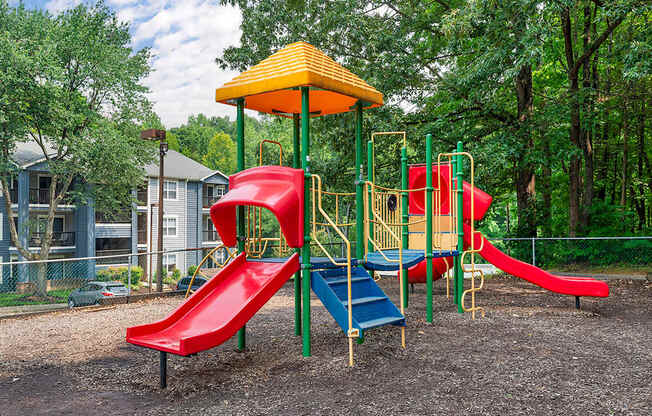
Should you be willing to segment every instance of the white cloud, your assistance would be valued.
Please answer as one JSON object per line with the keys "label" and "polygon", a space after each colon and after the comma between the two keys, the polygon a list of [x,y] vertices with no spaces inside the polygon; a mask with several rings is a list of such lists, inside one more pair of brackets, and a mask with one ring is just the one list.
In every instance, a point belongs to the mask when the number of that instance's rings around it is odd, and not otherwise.
{"label": "white cloud", "polygon": [[184,122],[190,114],[203,113],[207,115],[234,115],[234,110],[230,107],[214,102],[214,90],[238,73],[221,71],[214,62],[215,56],[223,51],[225,47],[239,43],[241,15],[237,8],[214,5],[212,1],[191,0],[180,2],[152,0],[149,4],[135,6],[119,11],[121,18],[128,17],[133,24],[133,41],[135,45],[150,44],[155,57],[153,61],[153,71],[145,83],[152,91],[150,98],[154,103],[155,109],[167,127],[177,126]]}
{"label": "white cloud", "polygon": [[[192,114],[203,113],[209,116],[217,115],[234,117],[235,111],[232,107],[217,103],[214,99],[215,89],[235,76],[235,72],[221,70],[213,61],[227,46],[239,44],[241,16],[239,9],[233,7],[216,5],[214,0],[107,0],[107,4],[115,10],[120,20],[131,22],[132,44],[137,48],[151,46],[154,57],[152,63],[153,71],[144,83],[151,89],[150,99],[154,104],[154,108],[167,128],[180,125]],[[53,14],[79,4],[83,0],[51,0],[44,6]]]}

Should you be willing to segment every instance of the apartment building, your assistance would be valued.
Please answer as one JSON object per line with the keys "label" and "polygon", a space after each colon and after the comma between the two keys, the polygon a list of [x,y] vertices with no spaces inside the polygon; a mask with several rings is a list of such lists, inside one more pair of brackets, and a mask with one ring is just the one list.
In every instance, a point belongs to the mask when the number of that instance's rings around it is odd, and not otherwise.
{"label": "apartment building", "polygon": [[[53,241],[50,258],[84,257],[127,254],[157,250],[159,164],[153,164],[145,167],[147,179],[144,185],[132,193],[137,202],[130,211],[111,215],[96,213],[92,203],[87,205],[60,204],[55,213]],[[218,171],[213,170],[171,149],[165,157],[163,203],[164,207],[163,230],[164,249],[181,249],[202,247],[207,250],[170,254],[164,257],[164,267],[170,271],[175,268],[185,272],[190,265],[198,264],[206,251],[220,243],[219,238],[209,218],[209,207],[227,191],[228,177]],[[40,221],[46,221],[50,197],[51,175],[41,149],[32,143],[20,143],[16,149],[13,159],[19,169],[17,177],[10,186],[12,204],[10,214],[5,211],[4,197],[0,195],[0,257],[3,262],[24,260],[11,241],[8,220],[14,220],[22,245],[33,251],[39,251],[42,234],[38,225]],[[112,264],[126,264],[127,257],[88,262],[87,276],[94,276],[95,269]],[[29,277],[18,273],[17,266],[2,270],[2,278],[6,281],[9,277],[18,282]],[[150,266],[145,256],[133,259],[134,264],[140,263],[147,272]],[[157,264],[154,258],[153,267]]]}

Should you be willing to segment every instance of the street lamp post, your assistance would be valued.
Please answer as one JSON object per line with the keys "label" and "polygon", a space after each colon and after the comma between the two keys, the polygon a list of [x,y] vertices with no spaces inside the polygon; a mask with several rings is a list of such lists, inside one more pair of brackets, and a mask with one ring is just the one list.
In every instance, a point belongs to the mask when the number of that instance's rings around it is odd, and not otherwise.
{"label": "street lamp post", "polygon": [[[158,252],[163,251],[163,199],[164,177],[164,157],[168,150],[168,145],[166,141],[166,130],[149,129],[141,132],[141,139],[159,141],[159,177],[158,208]],[[157,291],[162,293],[162,284],[163,256],[159,253],[157,259],[157,269],[158,273],[157,280]]]}

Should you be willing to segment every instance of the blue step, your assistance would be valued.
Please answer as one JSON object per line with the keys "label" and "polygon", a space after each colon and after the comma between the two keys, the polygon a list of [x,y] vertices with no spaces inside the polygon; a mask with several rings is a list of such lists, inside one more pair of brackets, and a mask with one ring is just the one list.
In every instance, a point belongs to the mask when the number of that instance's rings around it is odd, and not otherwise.
{"label": "blue step", "polygon": [[[399,261],[399,249],[386,249],[381,252],[372,252],[368,253],[365,260],[364,267],[370,270],[389,271],[394,271],[399,270],[400,266]],[[417,264],[423,260],[425,255],[424,250],[414,250],[404,249],[402,252],[402,263],[403,267],[408,268]],[[389,259],[394,261],[388,261],[385,257]]]}
{"label": "blue step", "polygon": [[[362,332],[369,329],[386,325],[405,326],[405,319],[398,309],[388,298],[365,269],[361,267],[352,267],[351,272],[352,316],[353,326]],[[311,272],[311,288],[346,334],[348,330],[348,311],[347,272],[345,267],[337,269],[320,270]]]}

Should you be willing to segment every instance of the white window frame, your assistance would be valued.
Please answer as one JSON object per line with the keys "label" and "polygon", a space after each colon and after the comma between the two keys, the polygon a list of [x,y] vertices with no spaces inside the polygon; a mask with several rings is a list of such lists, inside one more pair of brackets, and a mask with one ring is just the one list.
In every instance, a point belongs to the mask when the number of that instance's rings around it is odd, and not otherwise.
{"label": "white window frame", "polygon": [[[178,195],[179,191],[178,182],[177,180],[164,179],[163,188],[163,200],[176,201],[178,200]],[[168,183],[174,183],[174,188],[175,186],[174,193],[175,197],[170,199],[169,195],[170,191],[166,189],[166,184],[170,184]]]}
{"label": "white window frame", "polygon": [[[174,238],[178,237],[179,233],[179,229],[178,231],[179,225],[178,216],[176,215],[164,215],[163,218],[163,237],[166,238]],[[170,234],[166,234],[166,229],[170,227],[166,227],[166,220],[170,220],[172,219],[176,220],[175,221],[175,233],[174,235]]]}
{"label": "white window frame", "polygon": [[226,185],[219,184],[215,184],[213,188],[213,197],[219,197],[221,198],[226,192]]}
{"label": "white window frame", "polygon": [[[163,266],[167,273],[171,273],[170,272],[175,269],[170,270],[169,265],[172,264],[178,269],[178,258],[177,253],[167,253],[169,254],[165,254],[162,256],[162,260]],[[174,261],[175,262],[171,263],[167,260],[172,257],[174,257]]]}

